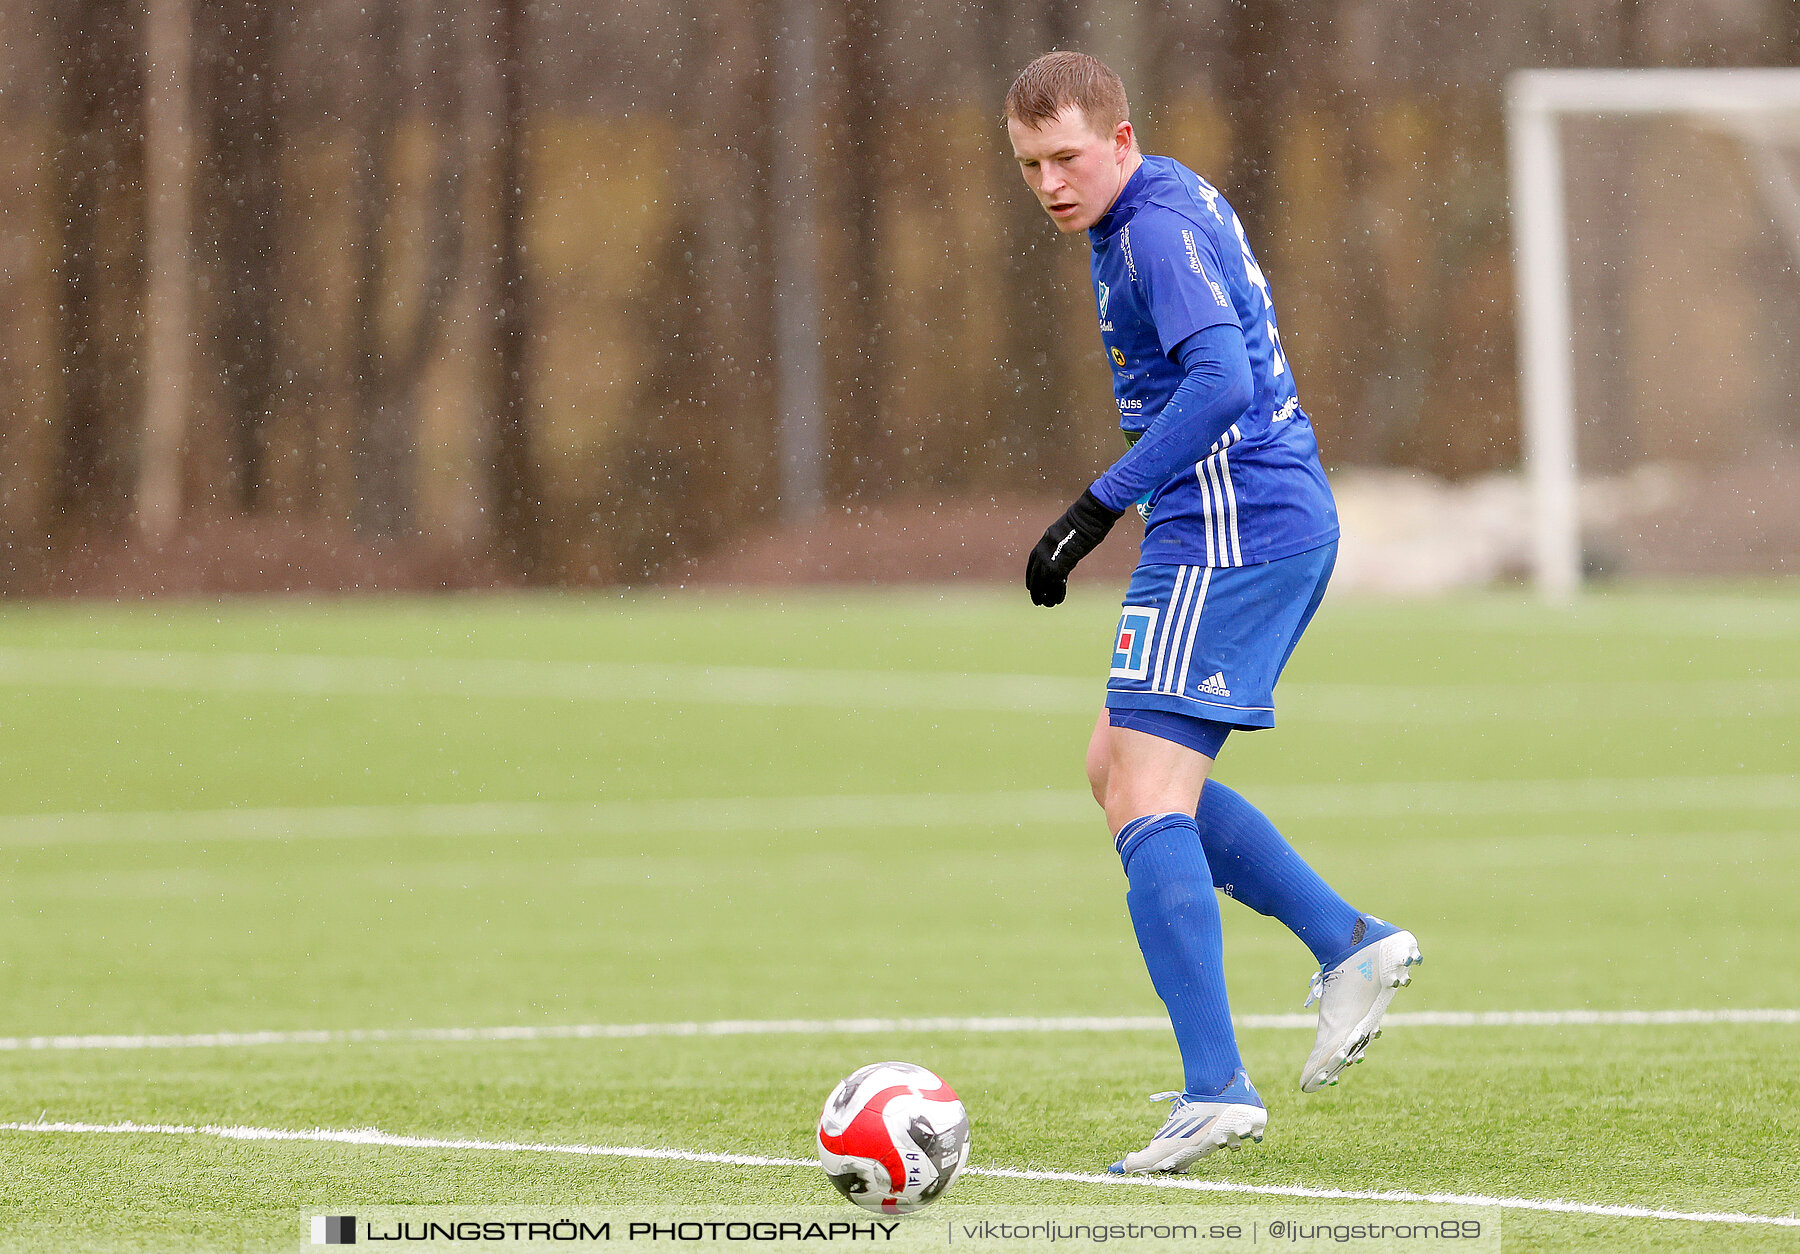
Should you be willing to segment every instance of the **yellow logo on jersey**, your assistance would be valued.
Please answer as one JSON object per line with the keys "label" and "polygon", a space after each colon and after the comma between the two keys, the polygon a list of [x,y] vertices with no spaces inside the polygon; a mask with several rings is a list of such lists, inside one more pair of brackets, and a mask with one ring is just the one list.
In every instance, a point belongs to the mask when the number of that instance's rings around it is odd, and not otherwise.
{"label": "yellow logo on jersey", "polygon": [[1115,346],[1111,348],[1111,355],[1113,360],[1117,366],[1122,367],[1126,366],[1126,360],[1125,356],[1121,350]]}

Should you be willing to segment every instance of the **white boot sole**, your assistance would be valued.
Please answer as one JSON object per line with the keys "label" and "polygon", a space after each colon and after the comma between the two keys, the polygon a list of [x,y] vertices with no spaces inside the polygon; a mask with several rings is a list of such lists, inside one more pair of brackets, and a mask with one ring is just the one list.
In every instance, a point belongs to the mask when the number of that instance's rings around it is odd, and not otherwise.
{"label": "white boot sole", "polygon": [[1148,1175],[1154,1173],[1182,1174],[1194,1163],[1219,1149],[1234,1150],[1262,1141],[1267,1122],[1267,1110],[1250,1106],[1232,1106],[1194,1137],[1165,1142],[1160,1146],[1155,1140],[1143,1150],[1130,1155],[1114,1169],[1117,1174]]}

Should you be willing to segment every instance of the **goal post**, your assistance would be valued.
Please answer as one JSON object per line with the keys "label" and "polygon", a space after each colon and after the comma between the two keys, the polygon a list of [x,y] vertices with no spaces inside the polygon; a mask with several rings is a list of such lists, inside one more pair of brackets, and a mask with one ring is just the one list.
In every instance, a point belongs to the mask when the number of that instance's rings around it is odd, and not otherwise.
{"label": "goal post", "polygon": [[1794,139],[1800,115],[1800,69],[1527,70],[1509,75],[1505,106],[1514,255],[1523,458],[1532,516],[1531,564],[1534,581],[1545,600],[1567,601],[1580,589],[1583,573],[1573,311],[1562,124],[1569,116],[1609,117],[1684,115],[1732,135],[1744,145],[1754,180],[1773,221],[1800,258],[1800,186],[1774,149],[1779,138]]}

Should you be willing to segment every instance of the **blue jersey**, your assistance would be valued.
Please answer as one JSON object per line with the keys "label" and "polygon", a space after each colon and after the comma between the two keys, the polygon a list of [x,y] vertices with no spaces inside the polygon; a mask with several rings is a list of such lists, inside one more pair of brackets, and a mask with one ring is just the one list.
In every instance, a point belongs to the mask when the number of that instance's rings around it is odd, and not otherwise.
{"label": "blue jersey", "polygon": [[1122,429],[1130,436],[1147,428],[1186,376],[1172,355],[1185,338],[1214,325],[1235,324],[1242,330],[1255,386],[1251,404],[1201,461],[1166,481],[1152,493],[1141,562],[1218,567],[1240,566],[1271,561],[1328,544],[1339,536],[1336,512],[1312,430],[1281,348],[1272,295],[1238,218],[1215,188],[1173,159],[1146,155],[1107,214],[1090,231],[1092,275],[1102,338],[1111,364]]}

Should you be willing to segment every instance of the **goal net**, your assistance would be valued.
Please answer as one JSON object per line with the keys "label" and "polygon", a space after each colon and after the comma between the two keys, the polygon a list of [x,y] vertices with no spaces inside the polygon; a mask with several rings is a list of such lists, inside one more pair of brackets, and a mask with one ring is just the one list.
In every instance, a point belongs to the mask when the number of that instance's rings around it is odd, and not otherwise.
{"label": "goal net", "polygon": [[1703,70],[1525,71],[1509,81],[1507,119],[1519,311],[1520,380],[1536,581],[1550,598],[1567,597],[1590,574],[1750,574],[1800,571],[1800,70]]}

